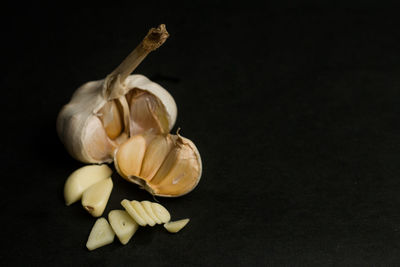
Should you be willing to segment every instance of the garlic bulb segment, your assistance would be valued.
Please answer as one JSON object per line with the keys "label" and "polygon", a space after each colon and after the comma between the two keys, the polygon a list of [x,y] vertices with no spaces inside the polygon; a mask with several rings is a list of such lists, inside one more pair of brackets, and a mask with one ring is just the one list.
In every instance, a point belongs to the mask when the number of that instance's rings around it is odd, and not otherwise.
{"label": "garlic bulb segment", "polygon": [[81,198],[84,191],[88,188],[94,184],[111,176],[112,170],[106,165],[89,165],[80,168],[75,171],[68,177],[64,186],[64,196],[67,207],[68,206],[77,201]]}
{"label": "garlic bulb segment", "polygon": [[118,147],[115,153],[114,163],[119,174],[127,180],[137,184],[148,191],[153,195],[169,197],[177,197],[188,193],[195,188],[200,179],[202,171],[202,165],[200,155],[196,147],[192,141],[179,135],[163,134],[144,133],[132,137]]}
{"label": "garlic bulb segment", "polygon": [[189,221],[189,219],[181,219],[183,220],[173,221],[169,222],[164,224],[164,228],[167,229],[168,232],[172,233],[176,233],[180,231],[180,230],[186,226]]}
{"label": "garlic bulb segment", "polygon": [[114,231],[113,230],[105,218],[101,218],[97,219],[90,233],[88,240],[86,244],[86,247],[91,251],[98,248],[112,243],[114,239],[115,235]]}
{"label": "garlic bulb segment", "polygon": [[141,226],[145,226],[148,225],[153,226],[157,224],[165,223],[169,221],[171,217],[167,209],[161,205],[157,203],[146,201],[139,202],[135,200],[131,201],[125,199],[120,203],[125,209],[128,214]]}
{"label": "garlic bulb segment", "polygon": [[102,215],[104,211],[111,193],[113,186],[112,178],[108,178],[97,183],[93,185],[86,190],[84,192],[82,196],[82,206],[94,217],[98,217]]}
{"label": "garlic bulb segment", "polygon": [[108,219],[111,226],[120,241],[123,245],[127,244],[137,230],[139,226],[138,225],[125,210],[112,210],[108,215]]}
{"label": "garlic bulb segment", "polygon": [[168,36],[165,25],[160,25],[157,29],[152,28],[144,39],[118,67],[103,80],[89,82],[81,86],[73,95],[69,103],[62,108],[57,119],[57,132],[69,153],[75,158],[83,162],[92,163],[112,162],[114,150],[131,136],[148,131],[155,133],[168,133],[172,128],[175,122],[177,114],[176,104],[172,96],[158,84],[151,81],[142,75],[129,75],[142,61],[150,52],[156,49],[164,43]]}

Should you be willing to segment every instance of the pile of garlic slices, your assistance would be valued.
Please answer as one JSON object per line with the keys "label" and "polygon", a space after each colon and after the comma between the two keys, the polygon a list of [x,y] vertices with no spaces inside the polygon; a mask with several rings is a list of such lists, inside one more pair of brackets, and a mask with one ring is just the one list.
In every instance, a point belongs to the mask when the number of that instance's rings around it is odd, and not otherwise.
{"label": "pile of garlic slices", "polygon": [[[116,234],[121,243],[125,246],[137,230],[139,226],[154,226],[157,224],[164,224],[164,228],[171,233],[175,233],[181,230],[190,220],[187,219],[171,222],[171,216],[168,210],[160,204],[154,202],[144,201],[139,202],[135,200],[131,201],[125,199],[120,203],[125,210],[113,210],[109,212],[108,217],[109,222],[104,218],[98,218],[90,233],[89,238],[86,245],[89,250],[93,250],[102,246],[112,243]],[[82,167],[73,172],[68,178],[64,186],[64,196],[67,207],[81,199],[82,205],[93,217],[99,217],[103,214],[110,196],[113,187],[113,183],[111,177],[112,171],[108,166],[104,165],[90,165]]]}
{"label": "pile of garlic slices", "polygon": [[[138,229],[141,224],[133,219],[130,212],[126,210],[111,210],[108,215],[108,221],[103,217],[97,219],[89,235],[86,246],[90,251],[106,245],[111,244],[114,240],[115,234],[123,245],[127,244]],[[140,217],[140,220],[145,220],[145,216],[149,217],[154,216],[153,218],[160,221],[160,223],[164,223],[164,228],[171,233],[178,233],[189,221],[189,219],[184,219],[173,222],[169,221],[170,215],[168,211],[161,205],[157,203],[146,201],[141,201],[143,202],[123,200],[125,204],[131,205],[128,207],[134,210],[135,213],[139,213],[140,208],[149,207],[149,211],[146,209],[143,217],[137,214],[135,215]],[[136,205],[140,206],[139,210],[133,206]],[[146,221],[146,225],[150,223],[150,221]]]}
{"label": "pile of garlic slices", "polygon": [[64,106],[57,117],[57,131],[68,152],[76,159],[82,162],[98,164],[114,162],[116,169],[121,176],[127,180],[138,185],[153,195],[167,197],[178,197],[186,194],[193,190],[199,182],[202,172],[202,164],[200,154],[192,141],[180,135],[169,134],[176,120],[177,112],[176,103],[171,95],[158,84],[151,81],[143,75],[130,75],[149,53],[163,44],[169,36],[164,24],[156,28],[152,28],[143,40],[114,71],[102,80],[88,82],[77,89],[69,103]]}

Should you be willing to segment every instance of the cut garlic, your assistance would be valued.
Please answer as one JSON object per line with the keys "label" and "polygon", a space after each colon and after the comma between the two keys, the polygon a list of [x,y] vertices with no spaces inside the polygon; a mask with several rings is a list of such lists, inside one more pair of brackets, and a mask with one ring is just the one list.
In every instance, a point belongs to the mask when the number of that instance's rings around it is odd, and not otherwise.
{"label": "cut garlic", "polygon": [[115,235],[115,234],[111,227],[105,218],[101,218],[97,219],[90,233],[88,240],[86,244],[86,247],[91,251],[100,247],[104,246],[113,242]]}
{"label": "cut garlic", "polygon": [[165,223],[169,222],[171,218],[170,214],[166,208],[159,204],[153,202],[152,205],[152,209],[157,218],[163,223]]}
{"label": "cut garlic", "polygon": [[64,188],[64,196],[67,207],[68,206],[77,201],[81,198],[84,191],[92,185],[98,182],[111,176],[112,170],[106,165],[88,165],[90,166],[85,166],[78,169],[71,174],[67,179]]}
{"label": "cut garlic", "polygon": [[148,201],[141,201],[141,204],[148,216],[150,216],[155,223],[157,224],[161,224],[162,222],[155,214],[152,207],[152,203]]}
{"label": "cut garlic", "polygon": [[135,211],[148,225],[153,226],[156,224],[153,219],[149,216],[140,202],[136,201],[131,201],[131,204]]}
{"label": "cut garlic", "polygon": [[151,133],[144,133],[132,137],[122,144],[116,151],[114,164],[119,174],[127,180],[137,184],[154,195],[169,197],[177,197],[188,193],[194,189],[198,183],[200,179],[202,171],[202,164],[199,152],[193,142],[179,134],[175,135],[168,134],[158,135]]}
{"label": "cut garlic", "polygon": [[125,199],[121,202],[121,204],[125,209],[128,214],[141,226],[146,226],[147,224],[147,223],[137,212],[133,207],[129,201]]}
{"label": "cut garlic", "polygon": [[97,217],[101,216],[104,211],[111,193],[113,186],[112,178],[108,178],[97,183],[93,185],[86,190],[84,192],[82,196],[82,205],[92,216]]}
{"label": "cut garlic", "polygon": [[169,35],[163,24],[156,28],[152,28],[143,40],[114,71],[103,80],[88,82],[77,89],[71,100],[60,112],[57,119],[57,132],[69,153],[75,158],[83,162],[92,163],[113,162],[113,151],[130,136],[147,131],[151,131],[155,133],[168,133],[172,128],[176,120],[177,110],[174,99],[164,88],[141,75],[129,75],[142,61],[149,53],[163,44]]}
{"label": "cut garlic", "polygon": [[108,215],[108,219],[112,228],[116,234],[118,238],[123,245],[127,244],[128,242],[137,230],[138,229],[138,225],[125,210],[112,210]]}
{"label": "cut garlic", "polygon": [[130,201],[125,199],[120,203],[125,209],[128,214],[141,226],[145,226],[147,225],[154,226],[156,223],[159,224],[168,222],[170,219],[170,214],[166,208],[161,205],[157,203],[146,201],[139,202],[134,200]]}
{"label": "cut garlic", "polygon": [[181,219],[183,220],[173,221],[169,222],[164,224],[164,228],[171,233],[175,233],[179,232],[182,228],[186,226],[186,225],[189,221],[189,219]]}

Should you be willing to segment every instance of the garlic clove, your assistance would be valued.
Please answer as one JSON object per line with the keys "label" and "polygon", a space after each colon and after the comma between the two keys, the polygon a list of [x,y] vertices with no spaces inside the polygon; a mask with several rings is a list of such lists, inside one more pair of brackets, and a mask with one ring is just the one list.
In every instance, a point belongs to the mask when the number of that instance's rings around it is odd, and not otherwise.
{"label": "garlic clove", "polygon": [[116,101],[108,101],[102,108],[99,112],[99,114],[98,115],[102,122],[106,133],[108,137],[112,139],[116,139],[121,133],[123,129],[124,125],[123,117]]}
{"label": "garlic clove", "polygon": [[101,216],[104,211],[111,193],[113,187],[113,183],[111,178],[107,178],[109,179],[102,180],[85,190],[82,196],[82,205],[93,217],[97,217]]}
{"label": "garlic clove", "polygon": [[165,223],[169,222],[171,218],[170,214],[166,208],[161,205],[157,203],[151,202],[153,212],[158,219],[163,223]]}
{"label": "garlic clove", "polygon": [[115,235],[115,234],[111,227],[105,218],[100,218],[98,219],[97,219],[92,229],[91,230],[88,240],[86,244],[86,247],[91,251],[98,248],[112,243],[114,239]]}
{"label": "garlic clove", "polygon": [[148,216],[149,216],[153,219],[156,224],[161,224],[162,222],[155,214],[153,211],[152,207],[152,203],[149,201],[141,201],[141,204]]}
{"label": "garlic clove", "polygon": [[[156,135],[152,133],[145,133],[130,138],[116,150],[114,163],[118,173],[128,181],[138,184],[152,194],[157,196],[176,197],[186,194],[195,188],[200,179],[202,171],[202,164],[199,152],[192,141],[179,135],[162,134]],[[134,164],[130,163],[132,159],[141,158]],[[147,140],[139,143],[136,139]],[[140,175],[138,172],[140,167]]]}
{"label": "garlic clove", "polygon": [[142,168],[140,173],[140,177],[146,177],[146,179],[152,179],[159,169],[164,161],[169,152],[171,151],[174,145],[173,138],[171,135],[163,136],[165,135],[157,135],[151,142],[146,149],[145,155],[143,161]]}
{"label": "garlic clove", "polygon": [[131,202],[125,199],[123,200],[122,200],[121,204],[125,209],[128,214],[141,226],[146,226],[147,224],[147,223],[139,214],[134,208],[131,203]]}
{"label": "garlic clove", "polygon": [[118,161],[122,163],[118,167],[122,173],[128,173],[133,176],[136,176],[140,174],[143,159],[145,154],[147,143],[146,137],[140,134],[132,137],[126,142],[118,149],[118,153],[116,155]]}
{"label": "garlic clove", "polygon": [[189,219],[183,219],[181,220],[175,221],[171,222],[173,221],[164,224],[164,228],[167,229],[168,232],[172,233],[176,233],[180,231],[180,230],[186,226],[189,221]]}
{"label": "garlic clove", "polygon": [[133,200],[135,201],[131,201],[131,204],[132,206],[139,215],[139,216],[145,220],[148,225],[153,226],[156,224],[154,220],[149,216],[140,202]]}
{"label": "garlic clove", "polygon": [[125,210],[112,210],[108,215],[108,219],[112,228],[116,234],[118,238],[123,245],[127,244],[137,230],[139,226],[138,225]]}
{"label": "garlic clove", "polygon": [[75,171],[68,177],[64,186],[64,196],[67,206],[68,206],[77,201],[81,198],[84,191],[92,185],[98,182],[111,176],[112,170],[106,165],[91,165],[85,166],[80,168]]}

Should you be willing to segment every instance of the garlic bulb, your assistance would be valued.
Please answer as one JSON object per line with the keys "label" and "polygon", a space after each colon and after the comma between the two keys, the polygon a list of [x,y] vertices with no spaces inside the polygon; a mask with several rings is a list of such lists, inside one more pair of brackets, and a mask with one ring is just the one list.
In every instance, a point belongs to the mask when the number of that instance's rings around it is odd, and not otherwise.
{"label": "garlic bulb", "polygon": [[202,165],[200,155],[194,143],[178,134],[174,135],[169,134],[175,122],[177,114],[177,108],[174,99],[164,88],[141,75],[130,75],[149,53],[162,45],[169,36],[164,24],[156,28],[152,28],[143,40],[117,68],[103,80],[88,82],[77,89],[69,103],[62,108],[57,119],[57,130],[60,138],[71,155],[78,160],[87,163],[95,163],[114,162],[119,174],[129,181],[138,184],[151,193],[158,196],[175,197],[187,194],[198,184],[202,171]]}
{"label": "garlic bulb", "polygon": [[103,80],[88,82],[77,89],[69,103],[63,107],[57,118],[57,131],[61,140],[70,154],[79,161],[91,163],[113,162],[113,151],[123,142],[127,140],[129,136],[141,133],[149,130],[155,133],[168,133],[172,128],[175,122],[177,114],[177,109],[174,99],[164,88],[141,75],[129,75],[150,52],[162,45],[169,36],[164,24],[157,28],[152,28],[140,44],[116,69]]}

